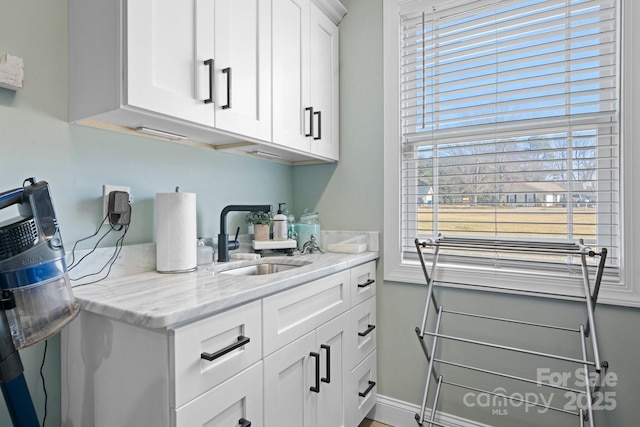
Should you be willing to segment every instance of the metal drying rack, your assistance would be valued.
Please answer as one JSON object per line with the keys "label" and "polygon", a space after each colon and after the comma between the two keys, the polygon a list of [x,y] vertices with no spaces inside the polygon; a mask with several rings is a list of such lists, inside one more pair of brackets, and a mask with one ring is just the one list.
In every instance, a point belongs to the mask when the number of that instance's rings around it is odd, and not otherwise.
{"label": "metal drying rack", "polygon": [[[608,366],[607,361],[601,361],[595,324],[594,312],[602,279],[607,253],[606,248],[597,253],[581,241],[574,243],[564,243],[448,237],[440,236],[434,239],[423,240],[415,239],[415,245],[428,287],[424,311],[421,326],[414,328],[428,363],[428,369],[420,413],[416,414],[415,418],[419,426],[425,425],[443,427],[448,426],[436,420],[438,402],[443,385],[446,385],[489,395],[502,399],[516,400],[520,404],[542,407],[550,410],[577,416],[579,420],[579,426],[594,427],[593,406],[593,396],[599,389],[601,376]],[[581,325],[577,328],[572,328],[485,315],[444,309],[437,301],[434,292],[435,276],[441,250],[449,250],[511,252],[527,254],[567,255],[580,257],[583,288],[583,294],[579,298],[584,304],[587,316],[586,325]],[[592,387],[589,381],[584,381],[584,389],[578,389],[550,383],[460,363],[436,357],[436,353],[440,340],[470,344],[518,354],[524,354],[577,364],[582,367],[585,378],[590,378],[590,373],[594,370],[598,377],[596,384]],[[442,318],[445,313],[472,319],[481,319],[580,334],[579,335],[582,356],[579,358],[494,343],[441,333]],[[436,366],[441,364],[520,382],[559,389],[585,396],[586,408],[580,408],[575,411],[518,398],[454,382],[447,381],[436,371]],[[599,257],[594,280],[592,285],[589,277],[587,257]],[[436,389],[430,411],[429,419],[425,420],[430,383],[435,380]],[[426,329],[429,318],[430,304],[435,308],[435,327],[430,332]],[[427,248],[433,248],[432,264],[429,270],[422,251]],[[587,355],[587,339],[591,339],[592,358]],[[429,349],[425,337],[432,337],[432,342]]]}

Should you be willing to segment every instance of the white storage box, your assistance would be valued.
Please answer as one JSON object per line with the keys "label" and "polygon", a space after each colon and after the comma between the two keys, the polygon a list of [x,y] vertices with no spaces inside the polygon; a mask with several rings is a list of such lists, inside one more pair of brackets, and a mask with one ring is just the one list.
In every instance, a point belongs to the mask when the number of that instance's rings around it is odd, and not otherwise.
{"label": "white storage box", "polygon": [[367,251],[368,247],[368,240],[366,232],[330,231],[322,234],[322,244],[323,249],[329,252],[348,253],[361,253]]}

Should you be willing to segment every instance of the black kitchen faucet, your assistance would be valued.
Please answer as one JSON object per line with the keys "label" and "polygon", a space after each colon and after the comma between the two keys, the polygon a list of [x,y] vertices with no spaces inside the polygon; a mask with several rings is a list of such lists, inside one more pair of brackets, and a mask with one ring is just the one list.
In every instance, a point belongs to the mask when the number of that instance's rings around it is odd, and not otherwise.
{"label": "black kitchen faucet", "polygon": [[228,213],[232,211],[242,211],[247,212],[262,211],[267,212],[271,211],[272,207],[271,205],[230,205],[223,208],[220,217],[220,234],[218,234],[218,262],[225,262],[229,261],[229,250],[233,250],[238,249],[239,243],[237,239],[238,235],[237,231],[234,241],[229,241],[229,235],[227,229],[227,223],[226,218]]}

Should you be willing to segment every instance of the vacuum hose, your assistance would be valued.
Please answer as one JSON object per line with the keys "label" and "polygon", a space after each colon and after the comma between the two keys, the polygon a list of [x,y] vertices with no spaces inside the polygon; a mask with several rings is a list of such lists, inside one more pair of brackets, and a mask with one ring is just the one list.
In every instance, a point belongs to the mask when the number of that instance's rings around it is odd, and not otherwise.
{"label": "vacuum hose", "polygon": [[39,422],[35,410],[23,373],[24,369],[19,354],[14,345],[11,335],[10,329],[5,310],[12,309],[15,304],[9,294],[3,293],[0,310],[0,386],[12,421],[15,427],[39,427]]}

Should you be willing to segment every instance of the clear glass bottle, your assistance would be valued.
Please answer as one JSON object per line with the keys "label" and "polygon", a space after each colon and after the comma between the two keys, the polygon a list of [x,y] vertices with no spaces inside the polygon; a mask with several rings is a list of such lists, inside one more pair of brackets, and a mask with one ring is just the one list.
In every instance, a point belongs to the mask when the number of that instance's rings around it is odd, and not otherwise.
{"label": "clear glass bottle", "polygon": [[305,243],[311,240],[311,235],[315,234],[318,245],[320,245],[320,228],[319,215],[317,212],[313,212],[309,209],[305,209],[304,213],[302,214],[296,227],[297,241],[298,249],[301,250]]}
{"label": "clear glass bottle", "polygon": [[199,238],[197,242],[197,263],[199,267],[203,267],[210,266],[213,262],[213,248],[205,244],[204,238]]}
{"label": "clear glass bottle", "polygon": [[297,241],[297,237],[295,217],[294,215],[288,212],[287,211],[287,215],[288,223],[287,221],[288,227],[288,239],[292,239]]}

